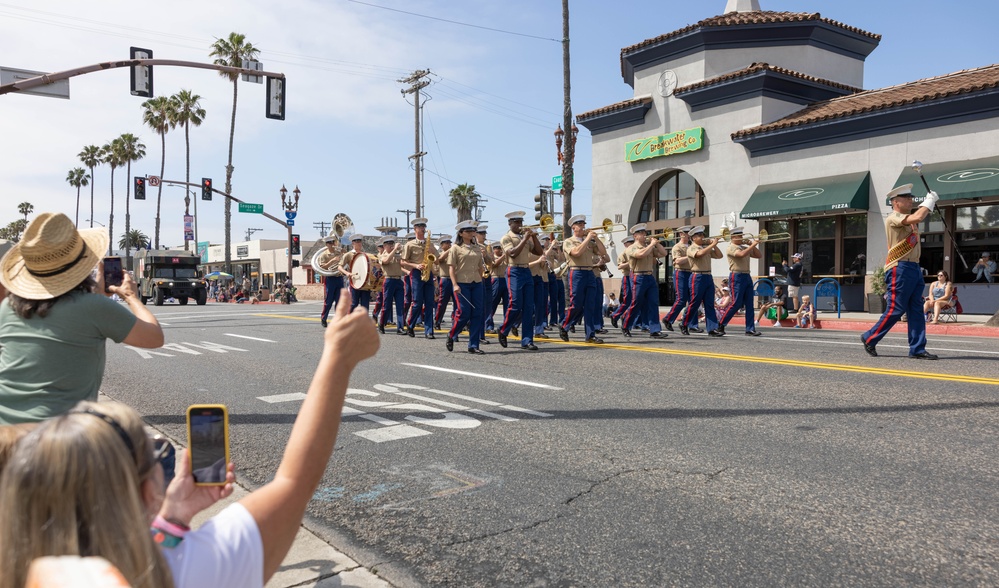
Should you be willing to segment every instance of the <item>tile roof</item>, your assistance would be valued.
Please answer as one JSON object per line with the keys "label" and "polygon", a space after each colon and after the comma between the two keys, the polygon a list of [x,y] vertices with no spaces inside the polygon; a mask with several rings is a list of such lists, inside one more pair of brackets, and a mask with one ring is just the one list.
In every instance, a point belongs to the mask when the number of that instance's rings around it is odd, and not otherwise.
{"label": "tile roof", "polygon": [[861,114],[891,109],[922,102],[937,100],[962,94],[968,94],[991,89],[999,89],[999,63],[979,68],[964,70],[949,74],[915,81],[885,88],[867,91],[815,103],[797,112],[774,122],[732,133],[732,138],[737,139],[768,132],[806,125],[818,122],[845,118]]}
{"label": "tile roof", "polygon": [[653,102],[651,96],[645,96],[643,97],[630,99],[576,115],[576,121],[582,121],[591,118],[611,113],[646,104]]}
{"label": "tile roof", "polygon": [[862,88],[858,88],[837,82],[805,74],[792,70],[776,66],[772,66],[763,62],[757,62],[745,68],[675,89],[675,95],[690,91],[718,84],[765,71],[769,71],[847,91],[852,93],[862,91]]}
{"label": "tile roof", "polygon": [[681,36],[700,28],[736,26],[741,25],[768,24],[791,22],[820,21],[880,41],[881,35],[876,34],[829,19],[821,17],[821,13],[804,13],[765,11],[756,12],[731,13],[708,18],[683,28],[639,43],[622,49],[621,54],[622,59],[630,53],[648,46],[658,44],[671,38]]}

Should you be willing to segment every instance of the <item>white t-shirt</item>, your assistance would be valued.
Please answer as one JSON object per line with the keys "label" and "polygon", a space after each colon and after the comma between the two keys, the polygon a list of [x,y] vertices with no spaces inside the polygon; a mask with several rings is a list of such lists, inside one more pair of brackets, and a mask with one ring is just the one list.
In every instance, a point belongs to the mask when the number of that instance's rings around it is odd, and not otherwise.
{"label": "white t-shirt", "polygon": [[263,588],[263,547],[259,529],[251,514],[240,503],[234,503],[196,530],[188,532],[177,547],[161,549],[170,567],[176,588],[193,588],[207,586],[215,588]]}

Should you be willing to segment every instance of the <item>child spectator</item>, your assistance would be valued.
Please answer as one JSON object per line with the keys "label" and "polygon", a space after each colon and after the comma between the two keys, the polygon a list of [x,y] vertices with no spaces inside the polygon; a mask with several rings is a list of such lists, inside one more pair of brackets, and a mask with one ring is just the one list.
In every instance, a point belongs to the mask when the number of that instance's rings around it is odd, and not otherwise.
{"label": "child spectator", "polygon": [[816,310],[810,299],[810,295],[804,295],[802,298],[802,302],[801,306],[798,310],[796,317],[796,323],[795,328],[804,328],[807,323],[808,328],[815,328]]}

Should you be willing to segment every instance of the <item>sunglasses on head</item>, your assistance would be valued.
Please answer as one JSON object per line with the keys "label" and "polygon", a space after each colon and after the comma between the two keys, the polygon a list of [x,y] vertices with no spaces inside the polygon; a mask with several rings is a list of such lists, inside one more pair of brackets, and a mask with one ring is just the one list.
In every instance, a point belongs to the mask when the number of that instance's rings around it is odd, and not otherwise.
{"label": "sunglasses on head", "polygon": [[[176,454],[175,449],[168,439],[157,433],[149,437],[150,444],[153,448],[152,463],[159,462],[163,469],[164,477],[164,487],[166,487],[175,476]],[[88,414],[101,419],[115,430],[126,447],[128,453],[134,457],[135,449],[131,438],[122,426],[111,416],[88,407],[87,409],[73,412],[75,414]]]}

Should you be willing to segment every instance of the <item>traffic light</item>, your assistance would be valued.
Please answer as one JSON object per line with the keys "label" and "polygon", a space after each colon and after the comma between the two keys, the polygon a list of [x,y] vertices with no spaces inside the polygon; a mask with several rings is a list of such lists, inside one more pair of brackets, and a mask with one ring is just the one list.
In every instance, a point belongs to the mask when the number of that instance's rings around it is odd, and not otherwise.
{"label": "traffic light", "polygon": [[[148,65],[142,66],[132,66],[130,69],[130,91],[132,96],[153,97],[153,67]],[[153,59],[153,50],[134,47],[130,47],[130,59]]]}
{"label": "traffic light", "polygon": [[535,219],[539,222],[546,211],[546,202],[545,193],[543,189],[542,189],[539,194],[535,196],[535,208],[536,212]]}
{"label": "traffic light", "polygon": [[212,199],[212,194],[213,190],[212,185],[212,179],[208,178],[202,178],[202,200],[211,201]]}
{"label": "traffic light", "polygon": [[296,234],[291,234],[291,254],[296,255],[301,254],[301,246],[300,235]]}
{"label": "traffic light", "polygon": [[145,196],[146,178],[141,176],[135,176],[134,179],[134,199],[139,200],[145,200]]}

